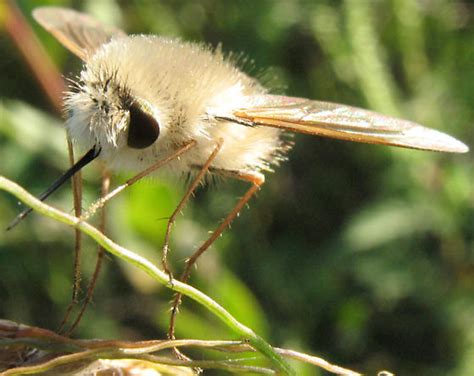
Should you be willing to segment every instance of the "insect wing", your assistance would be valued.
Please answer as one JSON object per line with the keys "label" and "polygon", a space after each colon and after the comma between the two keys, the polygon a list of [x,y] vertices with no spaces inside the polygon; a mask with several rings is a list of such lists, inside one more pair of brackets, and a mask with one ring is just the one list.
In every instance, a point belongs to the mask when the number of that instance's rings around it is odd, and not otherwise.
{"label": "insect wing", "polygon": [[257,125],[275,127],[295,132],[323,136],[356,142],[380,144],[425,150],[462,153],[469,151],[465,144],[448,135],[438,131],[430,129],[409,121],[390,117],[374,112],[354,107],[333,103],[291,97],[267,95],[255,97],[255,107],[236,110],[233,114],[237,120]]}
{"label": "insect wing", "polygon": [[33,16],[36,21],[54,36],[59,42],[76,55],[85,61],[102,45],[110,40],[113,36],[126,36],[124,32],[116,28],[105,26],[93,18],[83,13],[64,8],[56,7],[43,7],[33,10]]}

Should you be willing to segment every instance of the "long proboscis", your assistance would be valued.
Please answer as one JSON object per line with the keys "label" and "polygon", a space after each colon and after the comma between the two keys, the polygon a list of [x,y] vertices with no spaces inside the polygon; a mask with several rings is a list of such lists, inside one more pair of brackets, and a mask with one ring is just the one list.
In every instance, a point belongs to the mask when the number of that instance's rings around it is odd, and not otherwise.
{"label": "long proboscis", "polygon": [[[95,146],[90,150],[68,170],[55,181],[41,194],[37,198],[43,201],[58,189],[62,185],[69,179],[84,167],[99,156],[101,149]],[[32,208],[27,208],[18,215],[9,225],[6,230],[11,230],[32,212]]]}

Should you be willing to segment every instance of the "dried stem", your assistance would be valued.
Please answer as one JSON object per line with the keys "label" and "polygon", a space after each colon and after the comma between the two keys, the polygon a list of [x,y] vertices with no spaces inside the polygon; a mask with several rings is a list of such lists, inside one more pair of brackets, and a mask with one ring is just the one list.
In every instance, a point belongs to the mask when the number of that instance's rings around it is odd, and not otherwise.
{"label": "dried stem", "polygon": [[[172,340],[156,340],[135,342],[112,340],[88,340],[72,339],[44,329],[19,325],[10,321],[0,320],[0,348],[6,348],[14,346],[16,352],[20,347],[42,349],[42,359],[35,360],[35,365],[13,368],[1,374],[4,375],[23,374],[28,373],[50,371],[54,368],[65,365],[71,367],[76,363],[83,364],[98,359],[126,359],[140,361],[140,366],[152,368],[158,364],[176,366],[224,369],[235,372],[245,372],[255,374],[277,374],[274,370],[264,367],[258,367],[246,365],[247,362],[260,358],[246,356],[241,358],[235,357],[229,358],[228,354],[242,354],[256,351],[249,344],[243,341],[201,340],[190,339]],[[225,360],[202,360],[198,361],[177,359],[169,356],[161,356],[157,353],[176,348],[184,348],[182,347],[207,349],[225,353]],[[337,375],[352,376],[360,376],[359,373],[331,364],[323,359],[287,349],[273,348],[286,358],[294,359],[317,366]],[[50,360],[49,352],[62,354]]]}

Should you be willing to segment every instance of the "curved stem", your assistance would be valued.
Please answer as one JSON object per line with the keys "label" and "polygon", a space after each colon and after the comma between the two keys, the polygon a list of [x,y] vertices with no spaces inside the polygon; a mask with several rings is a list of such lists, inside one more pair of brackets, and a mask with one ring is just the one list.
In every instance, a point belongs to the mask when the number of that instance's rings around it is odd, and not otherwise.
{"label": "curved stem", "polygon": [[286,362],[281,355],[276,352],[272,347],[252,330],[239,322],[227,311],[220,305],[202,292],[191,286],[175,280],[171,285],[168,274],[158,268],[149,260],[115,243],[96,228],[74,216],[67,214],[40,201],[30,194],[20,186],[0,175],[0,189],[10,193],[34,210],[48,217],[78,229],[93,239],[108,252],[133,265],[142,270],[154,279],[165,286],[190,298],[202,305],[216,316],[226,325],[245,340],[253,347],[271,360],[274,365],[284,374],[294,375],[294,371]]}

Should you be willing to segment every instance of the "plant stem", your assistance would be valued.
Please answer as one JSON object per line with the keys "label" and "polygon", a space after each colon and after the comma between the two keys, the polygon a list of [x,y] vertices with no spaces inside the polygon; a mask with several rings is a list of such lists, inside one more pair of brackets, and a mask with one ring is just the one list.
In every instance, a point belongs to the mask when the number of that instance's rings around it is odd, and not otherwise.
{"label": "plant stem", "polygon": [[271,360],[272,362],[283,374],[294,375],[294,372],[281,355],[276,352],[272,347],[252,330],[239,322],[227,311],[220,305],[205,294],[191,286],[175,280],[171,284],[168,274],[158,268],[149,260],[115,243],[96,228],[74,216],[67,214],[44,203],[35,198],[19,185],[0,175],[0,189],[9,192],[34,210],[57,221],[64,223],[78,229],[93,239],[108,252],[129,263],[137,267],[165,286],[194,300],[202,305],[216,316],[226,325],[245,340],[253,347]]}

